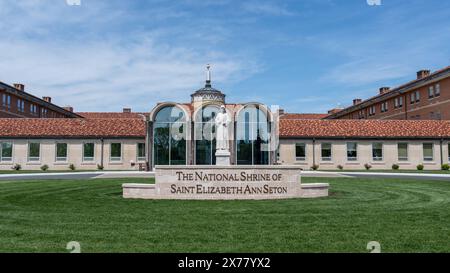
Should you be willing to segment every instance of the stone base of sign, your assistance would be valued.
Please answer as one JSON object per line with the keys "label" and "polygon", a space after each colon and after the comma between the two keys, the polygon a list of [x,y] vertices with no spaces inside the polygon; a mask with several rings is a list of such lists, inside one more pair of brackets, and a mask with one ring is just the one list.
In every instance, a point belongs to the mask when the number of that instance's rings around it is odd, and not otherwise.
{"label": "stone base of sign", "polygon": [[250,166],[246,167],[240,166],[156,166],[155,171],[155,184],[123,184],[123,198],[151,199],[173,199],[196,200],[250,200],[324,197],[328,196],[329,185],[325,183],[315,184],[301,184],[301,171],[298,167],[292,166]]}
{"label": "stone base of sign", "polygon": [[216,165],[219,166],[230,166],[231,164],[230,159],[230,155],[231,155],[229,151],[225,150],[217,150],[215,154],[216,160]]}

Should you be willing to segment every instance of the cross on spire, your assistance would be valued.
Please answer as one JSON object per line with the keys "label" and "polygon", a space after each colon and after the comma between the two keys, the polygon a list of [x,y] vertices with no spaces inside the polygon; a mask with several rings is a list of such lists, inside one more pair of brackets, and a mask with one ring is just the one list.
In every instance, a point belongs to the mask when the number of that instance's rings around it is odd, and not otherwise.
{"label": "cross on spire", "polygon": [[207,67],[206,76],[206,82],[205,87],[210,88],[211,86],[211,70],[210,72],[211,65],[209,64],[207,64],[206,69]]}

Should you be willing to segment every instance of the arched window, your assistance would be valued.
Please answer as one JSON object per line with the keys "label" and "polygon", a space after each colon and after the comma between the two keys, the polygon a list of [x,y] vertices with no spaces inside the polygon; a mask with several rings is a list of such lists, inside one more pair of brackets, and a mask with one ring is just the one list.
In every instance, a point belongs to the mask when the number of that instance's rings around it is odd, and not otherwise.
{"label": "arched window", "polygon": [[155,165],[186,165],[186,117],[182,109],[175,106],[168,106],[161,109],[156,115],[154,122],[153,138],[154,140],[154,159]]}
{"label": "arched window", "polygon": [[239,112],[237,119],[236,130],[236,149],[237,165],[264,165],[269,164],[270,136],[270,125],[267,111],[262,107],[258,105],[249,105]]}
{"label": "arched window", "polygon": [[203,107],[196,115],[195,120],[195,163],[198,165],[215,165],[216,163],[215,153],[216,149],[216,143],[215,118],[220,109],[219,107],[211,105]]}

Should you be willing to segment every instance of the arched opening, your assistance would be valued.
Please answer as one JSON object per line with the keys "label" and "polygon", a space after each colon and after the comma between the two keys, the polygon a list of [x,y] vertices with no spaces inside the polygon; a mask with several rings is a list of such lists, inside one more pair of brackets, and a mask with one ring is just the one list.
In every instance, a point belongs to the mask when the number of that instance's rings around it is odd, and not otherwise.
{"label": "arched opening", "polygon": [[270,126],[269,117],[266,109],[259,105],[248,105],[238,113],[236,125],[236,161],[238,165],[265,165],[269,164],[270,148]]}
{"label": "arched opening", "polygon": [[154,154],[154,165],[186,165],[186,130],[187,126],[186,121],[186,116],[183,110],[176,106],[167,106],[160,109],[155,116],[154,120],[153,139],[154,144],[153,148]]}
{"label": "arched opening", "polygon": [[213,105],[204,106],[200,111],[198,111],[195,117],[195,121],[194,125],[195,129],[195,164],[200,165],[215,165],[216,163],[215,153],[216,149],[216,137],[215,118],[220,109],[218,106]]}

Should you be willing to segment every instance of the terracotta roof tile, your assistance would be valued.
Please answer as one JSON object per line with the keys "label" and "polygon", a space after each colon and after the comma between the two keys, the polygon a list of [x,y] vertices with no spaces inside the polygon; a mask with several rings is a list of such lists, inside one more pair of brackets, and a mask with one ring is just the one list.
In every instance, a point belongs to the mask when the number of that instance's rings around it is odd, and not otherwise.
{"label": "terracotta roof tile", "polygon": [[444,121],[418,120],[411,121],[399,120],[312,120],[280,119],[280,137],[345,137],[372,138],[376,137],[383,138],[401,138],[405,137],[412,138],[418,137],[427,138],[433,138],[450,137],[450,121]]}
{"label": "terracotta roof tile", "polygon": [[329,115],[328,114],[316,113],[289,113],[280,116],[280,119],[320,119],[324,118]]}
{"label": "terracotta roof tile", "polygon": [[36,137],[40,138],[45,137],[57,137],[66,138],[84,137],[88,138],[95,137],[145,137],[145,122],[141,119],[53,119],[10,119],[4,118],[0,120],[0,137]]}
{"label": "terracotta roof tile", "polygon": [[144,115],[146,116],[150,113],[130,112],[132,113],[116,112],[77,112],[76,114],[80,115],[82,117],[92,119],[104,119],[115,118],[126,119],[130,118],[141,119],[143,114]]}

